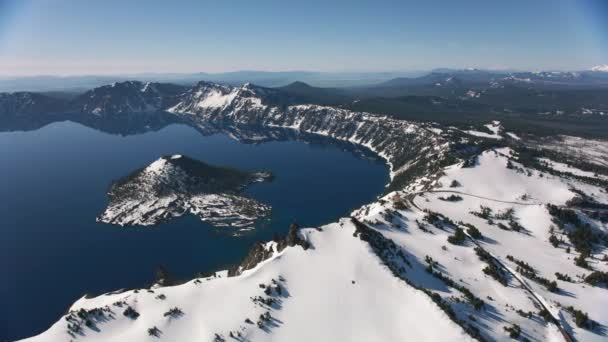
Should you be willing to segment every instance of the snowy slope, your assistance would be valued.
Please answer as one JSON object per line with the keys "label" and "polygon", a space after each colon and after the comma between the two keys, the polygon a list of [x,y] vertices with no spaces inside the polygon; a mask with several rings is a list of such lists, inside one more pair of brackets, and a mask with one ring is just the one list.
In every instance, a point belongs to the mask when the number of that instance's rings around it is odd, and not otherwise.
{"label": "snowy slope", "polygon": [[484,132],[482,132],[474,130],[469,130],[463,132],[467,133],[467,134],[479,137],[486,138],[495,139],[499,140],[503,138],[500,134],[503,128],[502,127],[501,123],[498,121],[492,121],[494,122],[484,125],[486,128],[492,132],[492,134]]}
{"label": "snowy slope", "polygon": [[[479,242],[485,249],[512,269],[516,269],[517,265],[507,259],[509,255],[529,263],[541,277],[556,281],[555,272],[569,275],[574,279],[574,283],[557,280],[559,290],[553,293],[537,282],[527,279],[523,279],[563,320],[563,326],[579,341],[605,340],[603,331],[608,324],[608,297],[605,289],[588,285],[581,280],[590,271],[574,265],[574,259],[578,254],[565,236],[559,248],[553,247],[549,241],[551,226],[560,235],[554,224],[545,204],[562,205],[577,194],[569,190],[573,186],[590,194],[602,203],[608,202],[604,190],[569,179],[559,178],[530,170],[531,176],[506,167],[509,150],[505,149],[496,152],[485,152],[479,158],[479,164],[472,168],[462,168],[458,165],[448,168],[440,180],[436,192],[426,193],[415,198],[413,202],[421,208],[440,213],[454,221],[472,224],[480,230],[485,238]],[[497,219],[493,224],[473,214],[482,206],[489,207],[495,214],[513,209],[515,218],[524,229],[519,232],[497,228]],[[600,325],[595,331],[577,327],[571,315],[562,308],[571,305],[587,314]],[[465,265],[453,265],[445,268],[456,278],[472,276]],[[514,293],[507,296],[491,296],[495,298],[504,298],[505,303],[519,308],[529,306]],[[608,270],[608,265],[598,260],[607,251],[602,248],[598,257],[589,260],[591,267],[604,272]],[[463,200],[452,202],[441,201],[448,193],[440,191],[457,191]],[[524,331],[541,331],[534,320],[527,319],[521,326]],[[474,289],[480,293],[497,290],[491,286],[472,283]],[[455,179],[461,186],[454,188],[447,187]],[[457,260],[466,260],[464,256],[457,256]],[[522,200],[522,194],[527,194],[527,198]],[[407,250],[416,250],[414,245]],[[421,252],[428,252],[425,247]],[[543,339],[542,334],[537,337]]]}
{"label": "snowy slope", "polygon": [[[195,280],[177,286],[135,291],[104,295],[90,299],[82,298],[71,307],[70,311],[107,307],[112,311],[104,313],[104,318],[94,319],[95,329],[85,328],[77,340],[96,341],[142,341],[155,339],[148,336],[147,328],[158,327],[160,339],[168,341],[213,341],[216,335],[229,340],[229,333],[240,334],[243,341],[357,341],[426,340],[468,340],[467,336],[438,309],[428,296],[394,277],[365,243],[353,235],[355,229],[349,219],[319,228],[302,230],[301,235],[313,246],[306,251],[298,246],[285,249],[282,253],[275,253],[271,259],[237,277],[213,277]],[[25,341],[66,341],[71,338],[67,331],[67,321],[63,318],[44,333]],[[141,314],[137,319],[126,318],[122,313],[128,305]],[[281,288],[280,296],[274,288],[269,296],[260,285],[273,286],[273,279]],[[164,317],[163,313],[176,306],[183,312],[179,315]],[[276,302],[270,306],[251,299],[259,296],[265,299],[273,298]],[[266,311],[271,317],[259,328],[256,323]],[[122,307],[115,306],[115,302],[123,302]],[[266,248],[277,248],[271,242]],[[161,294],[166,297],[162,300],[156,298]],[[245,323],[248,317],[254,324]]]}
{"label": "snowy slope", "polygon": [[567,164],[558,162],[545,158],[538,159],[547,164],[551,168],[555,170],[560,172],[574,174],[572,175],[591,178],[596,178],[601,179],[608,180],[608,176],[597,174],[592,172],[581,170],[577,168]]}

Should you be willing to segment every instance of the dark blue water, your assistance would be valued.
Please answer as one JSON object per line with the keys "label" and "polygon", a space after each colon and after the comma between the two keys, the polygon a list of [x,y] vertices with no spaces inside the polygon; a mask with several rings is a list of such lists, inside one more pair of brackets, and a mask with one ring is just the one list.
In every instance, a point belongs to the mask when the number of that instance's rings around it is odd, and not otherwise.
{"label": "dark blue water", "polygon": [[[276,232],[285,233],[289,224],[295,221],[305,226],[327,223],[374,199],[388,181],[388,169],[380,161],[360,158],[335,145],[315,144],[294,141],[272,142],[256,145],[242,144],[223,135],[204,136],[188,126],[172,125],[159,131],[125,137],[103,133],[71,122],[53,123],[37,131],[0,133],[0,341],[32,336],[45,330],[65,312],[71,303],[86,293],[100,293],[121,288],[141,287],[152,282],[154,269],[161,264],[177,277],[192,277],[195,273],[217,270],[240,261],[254,241],[270,239]],[[189,216],[154,227],[120,228],[95,222],[95,217],[104,210],[107,201],[106,192],[110,182],[148,164],[162,155],[180,153],[215,165],[227,165],[247,170],[268,169],[275,173],[276,179],[271,183],[258,184],[247,190],[253,197],[274,207],[270,223],[245,236],[237,237],[222,233],[193,217]]]}

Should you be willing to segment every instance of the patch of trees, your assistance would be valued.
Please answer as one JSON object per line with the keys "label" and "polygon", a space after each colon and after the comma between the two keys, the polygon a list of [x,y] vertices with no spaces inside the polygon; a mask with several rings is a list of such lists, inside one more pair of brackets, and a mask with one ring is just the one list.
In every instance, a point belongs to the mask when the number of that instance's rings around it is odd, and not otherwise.
{"label": "patch of trees", "polygon": [[515,324],[511,325],[513,326],[504,327],[503,329],[510,334],[508,336],[514,339],[518,339],[520,337],[521,333],[521,329],[519,325]]}
{"label": "patch of trees", "polygon": [[385,188],[385,195],[396,190],[400,190],[411,184],[411,182],[422,177],[439,172],[443,168],[456,163],[457,161],[453,155],[449,153],[439,155],[426,153],[422,154],[420,153],[420,149],[413,148],[409,148],[394,156],[393,165],[405,165],[413,160],[417,160],[418,161],[395,176],[387,188]]}
{"label": "patch of trees", "polygon": [[242,335],[240,331],[236,331],[236,333],[235,333],[232,331],[229,332],[229,337],[233,339],[239,340],[240,342]]}
{"label": "patch of trees", "polygon": [[608,246],[608,235],[598,231],[596,233],[589,224],[582,221],[574,210],[560,207],[548,203],[547,208],[549,213],[553,216],[553,220],[560,228],[565,230],[567,223],[573,227],[567,234],[570,241],[576,250],[582,254],[590,255],[594,245],[602,242]]}
{"label": "patch of trees", "polygon": [[[274,252],[272,249],[267,249],[265,243],[258,242],[250,249],[247,255],[239,265],[234,265],[228,269],[228,276],[230,277],[240,275],[243,271],[251,269],[258,265],[262,261],[266,260],[272,256]],[[290,225],[287,235],[283,237],[277,235],[273,237],[273,241],[277,243],[276,249],[280,252],[287,247],[293,247],[297,245],[301,246],[306,251],[310,246],[309,242],[303,239],[299,235],[299,225],[295,223]]]}
{"label": "patch of trees", "polygon": [[[597,220],[603,223],[608,223],[608,211],[584,211],[586,215],[592,219]],[[608,188],[606,191],[608,192]]]}
{"label": "patch of trees", "polygon": [[111,305],[119,307],[123,307],[123,305],[127,305],[128,304],[124,301],[117,301],[115,302]]}
{"label": "patch of trees", "polygon": [[415,221],[419,229],[426,233],[434,234],[433,233],[432,231],[428,229],[426,224],[422,222],[420,222],[416,219]]}
{"label": "patch of trees", "polygon": [[446,197],[439,197],[439,199],[443,201],[454,202],[462,201],[463,199],[461,196],[453,194],[450,195]]}
{"label": "patch of trees", "polygon": [[512,230],[518,232],[525,229],[517,220],[514,214],[514,208],[509,208],[503,212],[499,212],[494,214],[491,208],[480,205],[480,211],[470,211],[471,214],[486,220],[488,224],[493,225],[495,220],[508,221],[509,226],[508,226],[501,222],[497,223],[498,227],[504,230]]}
{"label": "patch of trees", "polygon": [[468,223],[459,222],[459,225],[466,227],[467,234],[474,239],[482,239],[483,237],[482,233],[473,225]]}
{"label": "patch of trees", "polygon": [[266,298],[261,296],[257,296],[255,297],[251,297],[252,302],[255,303],[261,303],[265,305],[270,307],[275,303],[275,299],[270,297]]}
{"label": "patch of trees", "polygon": [[[469,322],[465,328],[465,330],[470,336],[480,341],[485,341],[481,335],[480,332],[479,328],[470,323]],[[475,321],[475,319],[472,320]]]}
{"label": "patch of trees", "polygon": [[270,321],[272,318],[270,312],[266,311],[265,313],[260,315],[258,321],[256,322],[257,326],[261,329],[264,327],[265,323]]}
{"label": "patch of trees", "polygon": [[492,219],[492,210],[490,207],[486,207],[482,205],[480,205],[480,211],[478,212],[471,211],[470,213],[481,218],[485,219],[489,221]]}
{"label": "patch of trees", "polygon": [[580,310],[576,309],[572,306],[567,306],[569,307],[565,307],[565,310],[570,313],[573,317],[575,324],[579,327],[585,329],[590,329],[590,330],[594,329],[597,324],[597,323],[589,318],[587,313],[584,312]]}
{"label": "patch of trees", "polygon": [[576,224],[580,224],[579,218],[575,211],[570,209],[562,208],[552,204],[548,204],[547,207],[549,214],[553,216],[558,222],[555,222],[562,227],[564,223],[568,223],[576,225]]}
{"label": "patch of trees", "polygon": [[582,253],[590,254],[592,251],[593,245],[601,242],[602,237],[600,232],[596,233],[593,230],[590,225],[587,224],[578,226],[572,231],[567,234],[571,243],[572,243],[576,250]]}
{"label": "patch of trees", "polygon": [[174,318],[183,315],[183,311],[179,308],[177,307],[175,307],[163,313],[163,317],[170,317]]}
{"label": "patch of trees", "polygon": [[573,159],[561,153],[545,149],[533,149],[522,147],[518,148],[517,161],[525,166],[533,168],[543,172],[551,174],[560,177],[570,177],[578,179],[589,184],[596,185],[604,188],[608,187],[608,181],[602,179],[597,177],[589,177],[577,175],[569,172],[564,172],[556,170],[547,163],[538,159],[549,159],[553,161],[565,164],[584,171],[600,174],[608,175],[608,168],[606,167],[586,162],[580,159]]}
{"label": "patch of trees", "polygon": [[154,327],[148,329],[148,335],[151,336],[158,337],[160,334],[160,328],[159,330],[156,326],[152,326]]}
{"label": "patch of trees", "polygon": [[553,317],[549,311],[544,308],[542,308],[539,312],[539,316],[540,316],[547,322],[555,322],[555,318]]}
{"label": "patch of trees", "polygon": [[571,188],[570,190],[578,194],[566,202],[566,206],[575,207],[589,209],[608,209],[608,205],[598,202],[594,199],[583,192],[575,188]]}
{"label": "patch of trees", "polygon": [[507,162],[506,168],[512,170],[516,171],[517,173],[526,175],[529,177],[533,176],[532,175],[531,171],[527,170],[522,167],[517,166],[514,164],[513,163],[511,159],[510,158]]}
{"label": "patch of trees", "polygon": [[530,311],[526,312],[522,311],[524,310],[518,309],[517,308],[516,313],[525,318],[531,319],[533,317],[533,313]]}
{"label": "patch of trees", "polygon": [[561,272],[556,272],[555,275],[557,279],[562,281],[569,282],[573,283],[574,282],[572,278],[569,275],[560,273]]}
{"label": "patch of trees", "polygon": [[520,225],[516,218],[514,214],[515,212],[513,208],[509,208],[504,211],[505,212],[500,212],[495,215],[494,214],[494,219],[499,220],[504,220],[508,221],[510,229],[518,232],[524,229],[524,227]]}
{"label": "patch of trees", "polygon": [[408,204],[403,200],[398,200],[394,202],[394,208],[397,210],[408,210],[410,209]]}
{"label": "patch of trees", "polygon": [[478,163],[478,155],[474,155],[474,156],[464,160],[462,167],[463,168],[470,168],[475,167]]}
{"label": "patch of trees", "polygon": [[544,286],[548,291],[552,292],[556,292],[558,289],[557,283],[555,280],[551,281],[549,279],[539,276],[534,268],[530,266],[527,262],[517,259],[510,255],[508,255],[507,258],[509,261],[514,262],[517,266],[516,271],[521,274],[525,277],[538,283]]}
{"label": "patch of trees", "polygon": [[513,219],[511,220],[509,220],[509,226],[512,231],[520,232],[520,231],[524,230],[524,227],[517,221]]}
{"label": "patch of trees", "polygon": [[585,277],[585,282],[586,282],[594,286],[603,286],[608,287],[608,272],[596,271],[594,271]]}
{"label": "patch of trees", "polygon": [[553,245],[552,246],[556,248],[559,247],[559,246],[562,241],[555,236],[554,234],[551,234],[549,238],[549,242]]}
{"label": "patch of trees", "polygon": [[456,226],[454,222],[450,219],[446,217],[441,214],[426,209],[424,210],[425,214],[425,215],[422,220],[434,226],[439,229],[444,229],[446,225],[447,226]]}
{"label": "patch of trees", "polygon": [[96,327],[94,322],[105,316],[107,312],[110,318],[112,318],[112,313],[109,307],[106,306],[102,308],[96,308],[88,309],[81,308],[76,311],[71,311],[64,317],[67,322],[67,333],[72,337],[76,337],[75,333],[76,334],[81,333],[83,324],[87,327],[92,328]]}
{"label": "patch of trees", "polygon": [[587,269],[591,269],[591,268],[586,259],[590,256],[589,253],[585,252],[581,252],[574,260],[575,260],[575,265],[579,266],[579,267]]}
{"label": "patch of trees", "polygon": [[475,247],[474,251],[475,251],[480,260],[486,263],[487,265],[483,270],[484,274],[488,275],[500,283],[504,286],[508,285],[507,273],[498,265],[490,254],[481,247]]}
{"label": "patch of trees", "polygon": [[460,227],[456,227],[456,228],[453,235],[448,236],[447,241],[452,244],[458,245],[462,245],[466,239],[466,236],[464,232]]}
{"label": "patch of trees", "polygon": [[123,315],[129,318],[133,319],[137,319],[140,315],[139,313],[130,306],[129,306],[123,311]]}
{"label": "patch of trees", "polygon": [[434,303],[438,305],[452,320],[457,321],[456,315],[453,309],[449,303],[443,299],[440,295],[429,290],[424,291],[430,295],[430,296]]}
{"label": "patch of trees", "polygon": [[439,265],[439,263],[433,259],[433,258],[428,255],[426,255],[425,258],[425,262],[427,262],[429,268],[432,269],[434,267],[440,266]]}

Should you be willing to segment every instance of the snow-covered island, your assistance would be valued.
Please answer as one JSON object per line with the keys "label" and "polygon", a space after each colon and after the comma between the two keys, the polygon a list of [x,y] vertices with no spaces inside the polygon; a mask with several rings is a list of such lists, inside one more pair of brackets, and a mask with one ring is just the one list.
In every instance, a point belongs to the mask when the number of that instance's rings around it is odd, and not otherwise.
{"label": "snow-covered island", "polygon": [[212,166],[182,155],[163,156],[147,166],[113,183],[108,194],[110,201],[104,212],[96,219],[100,222],[121,225],[153,225],[188,213],[198,216],[201,220],[218,227],[233,227],[244,229],[252,227],[255,221],[268,215],[271,211],[271,207],[241,194],[244,188],[253,183],[268,181],[272,179],[271,172],[246,172],[230,168]]}

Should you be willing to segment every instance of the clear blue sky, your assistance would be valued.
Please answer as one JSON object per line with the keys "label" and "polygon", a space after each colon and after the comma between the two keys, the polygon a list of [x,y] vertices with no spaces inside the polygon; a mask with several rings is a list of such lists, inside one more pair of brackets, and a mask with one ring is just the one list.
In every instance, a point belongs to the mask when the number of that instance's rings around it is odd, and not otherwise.
{"label": "clear blue sky", "polygon": [[153,72],[216,72],[242,70],[394,71],[421,70],[443,67],[514,68],[519,69],[583,69],[608,62],[608,0],[529,0],[363,1],[301,0],[297,1],[233,0],[202,1],[54,0],[0,0],[0,75],[37,74],[107,74]]}

